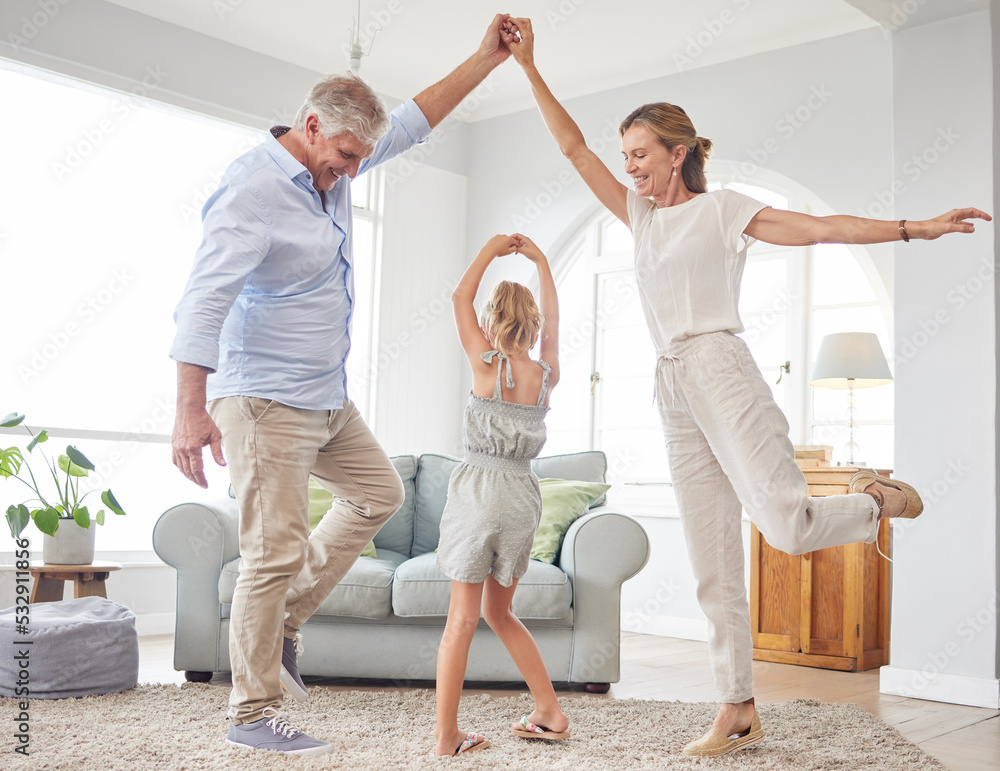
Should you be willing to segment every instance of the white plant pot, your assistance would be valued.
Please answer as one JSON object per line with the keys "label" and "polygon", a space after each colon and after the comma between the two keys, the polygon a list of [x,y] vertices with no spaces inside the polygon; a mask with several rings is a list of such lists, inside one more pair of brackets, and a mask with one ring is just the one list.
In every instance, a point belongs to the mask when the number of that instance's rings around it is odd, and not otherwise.
{"label": "white plant pot", "polygon": [[97,523],[92,521],[90,528],[82,528],[73,521],[61,519],[58,528],[53,536],[43,534],[43,562],[48,564],[63,565],[83,565],[92,563],[95,555],[95,542]]}

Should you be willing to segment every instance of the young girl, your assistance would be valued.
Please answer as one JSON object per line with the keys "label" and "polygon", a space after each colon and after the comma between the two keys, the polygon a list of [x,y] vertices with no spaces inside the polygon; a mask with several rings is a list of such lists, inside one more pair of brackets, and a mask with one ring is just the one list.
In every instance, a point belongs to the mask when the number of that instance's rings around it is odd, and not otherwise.
{"label": "young girl", "polygon": [[[547,437],[544,423],[549,393],[558,381],[558,302],[554,283],[546,258],[532,241],[521,235],[497,235],[488,241],[465,273],[452,297],[460,339],[473,371],[473,388],[465,414],[463,463],[453,471],[441,523],[437,565],[452,580],[449,613],[438,654],[436,748],[438,755],[453,755],[490,746],[484,736],[459,730],[457,714],[470,645],[481,613],[508,650],[535,699],[535,710],[512,727],[513,733],[526,738],[568,739],[568,720],[561,709],[537,647],[531,635],[512,612],[512,599],[519,578],[525,574],[541,512],[540,489],[529,462],[538,455]],[[525,286],[507,281],[499,283],[483,311],[480,327],[473,303],[484,273],[493,258],[518,252],[536,264],[540,282],[541,309]],[[540,358],[536,363],[528,354],[541,334]]]}

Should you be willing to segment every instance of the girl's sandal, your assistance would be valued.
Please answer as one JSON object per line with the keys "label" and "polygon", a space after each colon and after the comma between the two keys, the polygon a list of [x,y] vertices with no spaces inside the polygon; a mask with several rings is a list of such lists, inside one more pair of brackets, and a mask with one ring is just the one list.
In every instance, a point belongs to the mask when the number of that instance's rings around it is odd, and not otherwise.
{"label": "girl's sandal", "polygon": [[520,722],[514,725],[511,730],[514,734],[522,738],[535,739],[543,739],[560,740],[570,738],[571,733],[568,729],[562,732],[557,732],[543,726],[540,726],[530,722],[527,716],[522,716]]}
{"label": "girl's sandal", "polygon": [[473,733],[468,733],[464,741],[456,750],[453,754],[457,756],[462,753],[482,749],[488,748],[490,744],[489,740],[484,736]]}

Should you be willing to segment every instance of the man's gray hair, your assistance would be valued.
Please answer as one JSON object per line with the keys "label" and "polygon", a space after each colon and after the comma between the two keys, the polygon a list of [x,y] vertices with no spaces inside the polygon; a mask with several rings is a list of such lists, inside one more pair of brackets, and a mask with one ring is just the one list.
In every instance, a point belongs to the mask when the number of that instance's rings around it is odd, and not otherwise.
{"label": "man's gray hair", "polygon": [[314,114],[318,116],[321,134],[327,138],[347,131],[366,145],[373,145],[389,130],[389,118],[381,98],[367,83],[357,76],[349,73],[331,75],[322,79],[313,87],[296,115],[293,125],[297,130],[303,131],[309,114]]}

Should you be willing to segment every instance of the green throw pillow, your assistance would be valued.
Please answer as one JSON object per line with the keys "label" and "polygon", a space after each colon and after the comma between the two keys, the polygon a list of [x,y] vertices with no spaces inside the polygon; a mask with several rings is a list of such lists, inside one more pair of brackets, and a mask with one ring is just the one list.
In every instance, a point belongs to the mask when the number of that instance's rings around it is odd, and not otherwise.
{"label": "green throw pillow", "polygon": [[602,483],[594,483],[581,481],[546,478],[539,480],[543,508],[539,526],[532,545],[531,558],[550,563],[554,562],[566,532],[572,522],[587,511],[591,503],[600,499],[612,485]]}
{"label": "green throw pillow", "polygon": [[[309,530],[311,533],[322,518],[333,506],[333,495],[310,477],[308,493],[309,504],[308,508]],[[376,550],[373,542],[369,542],[360,556],[376,558]]]}

